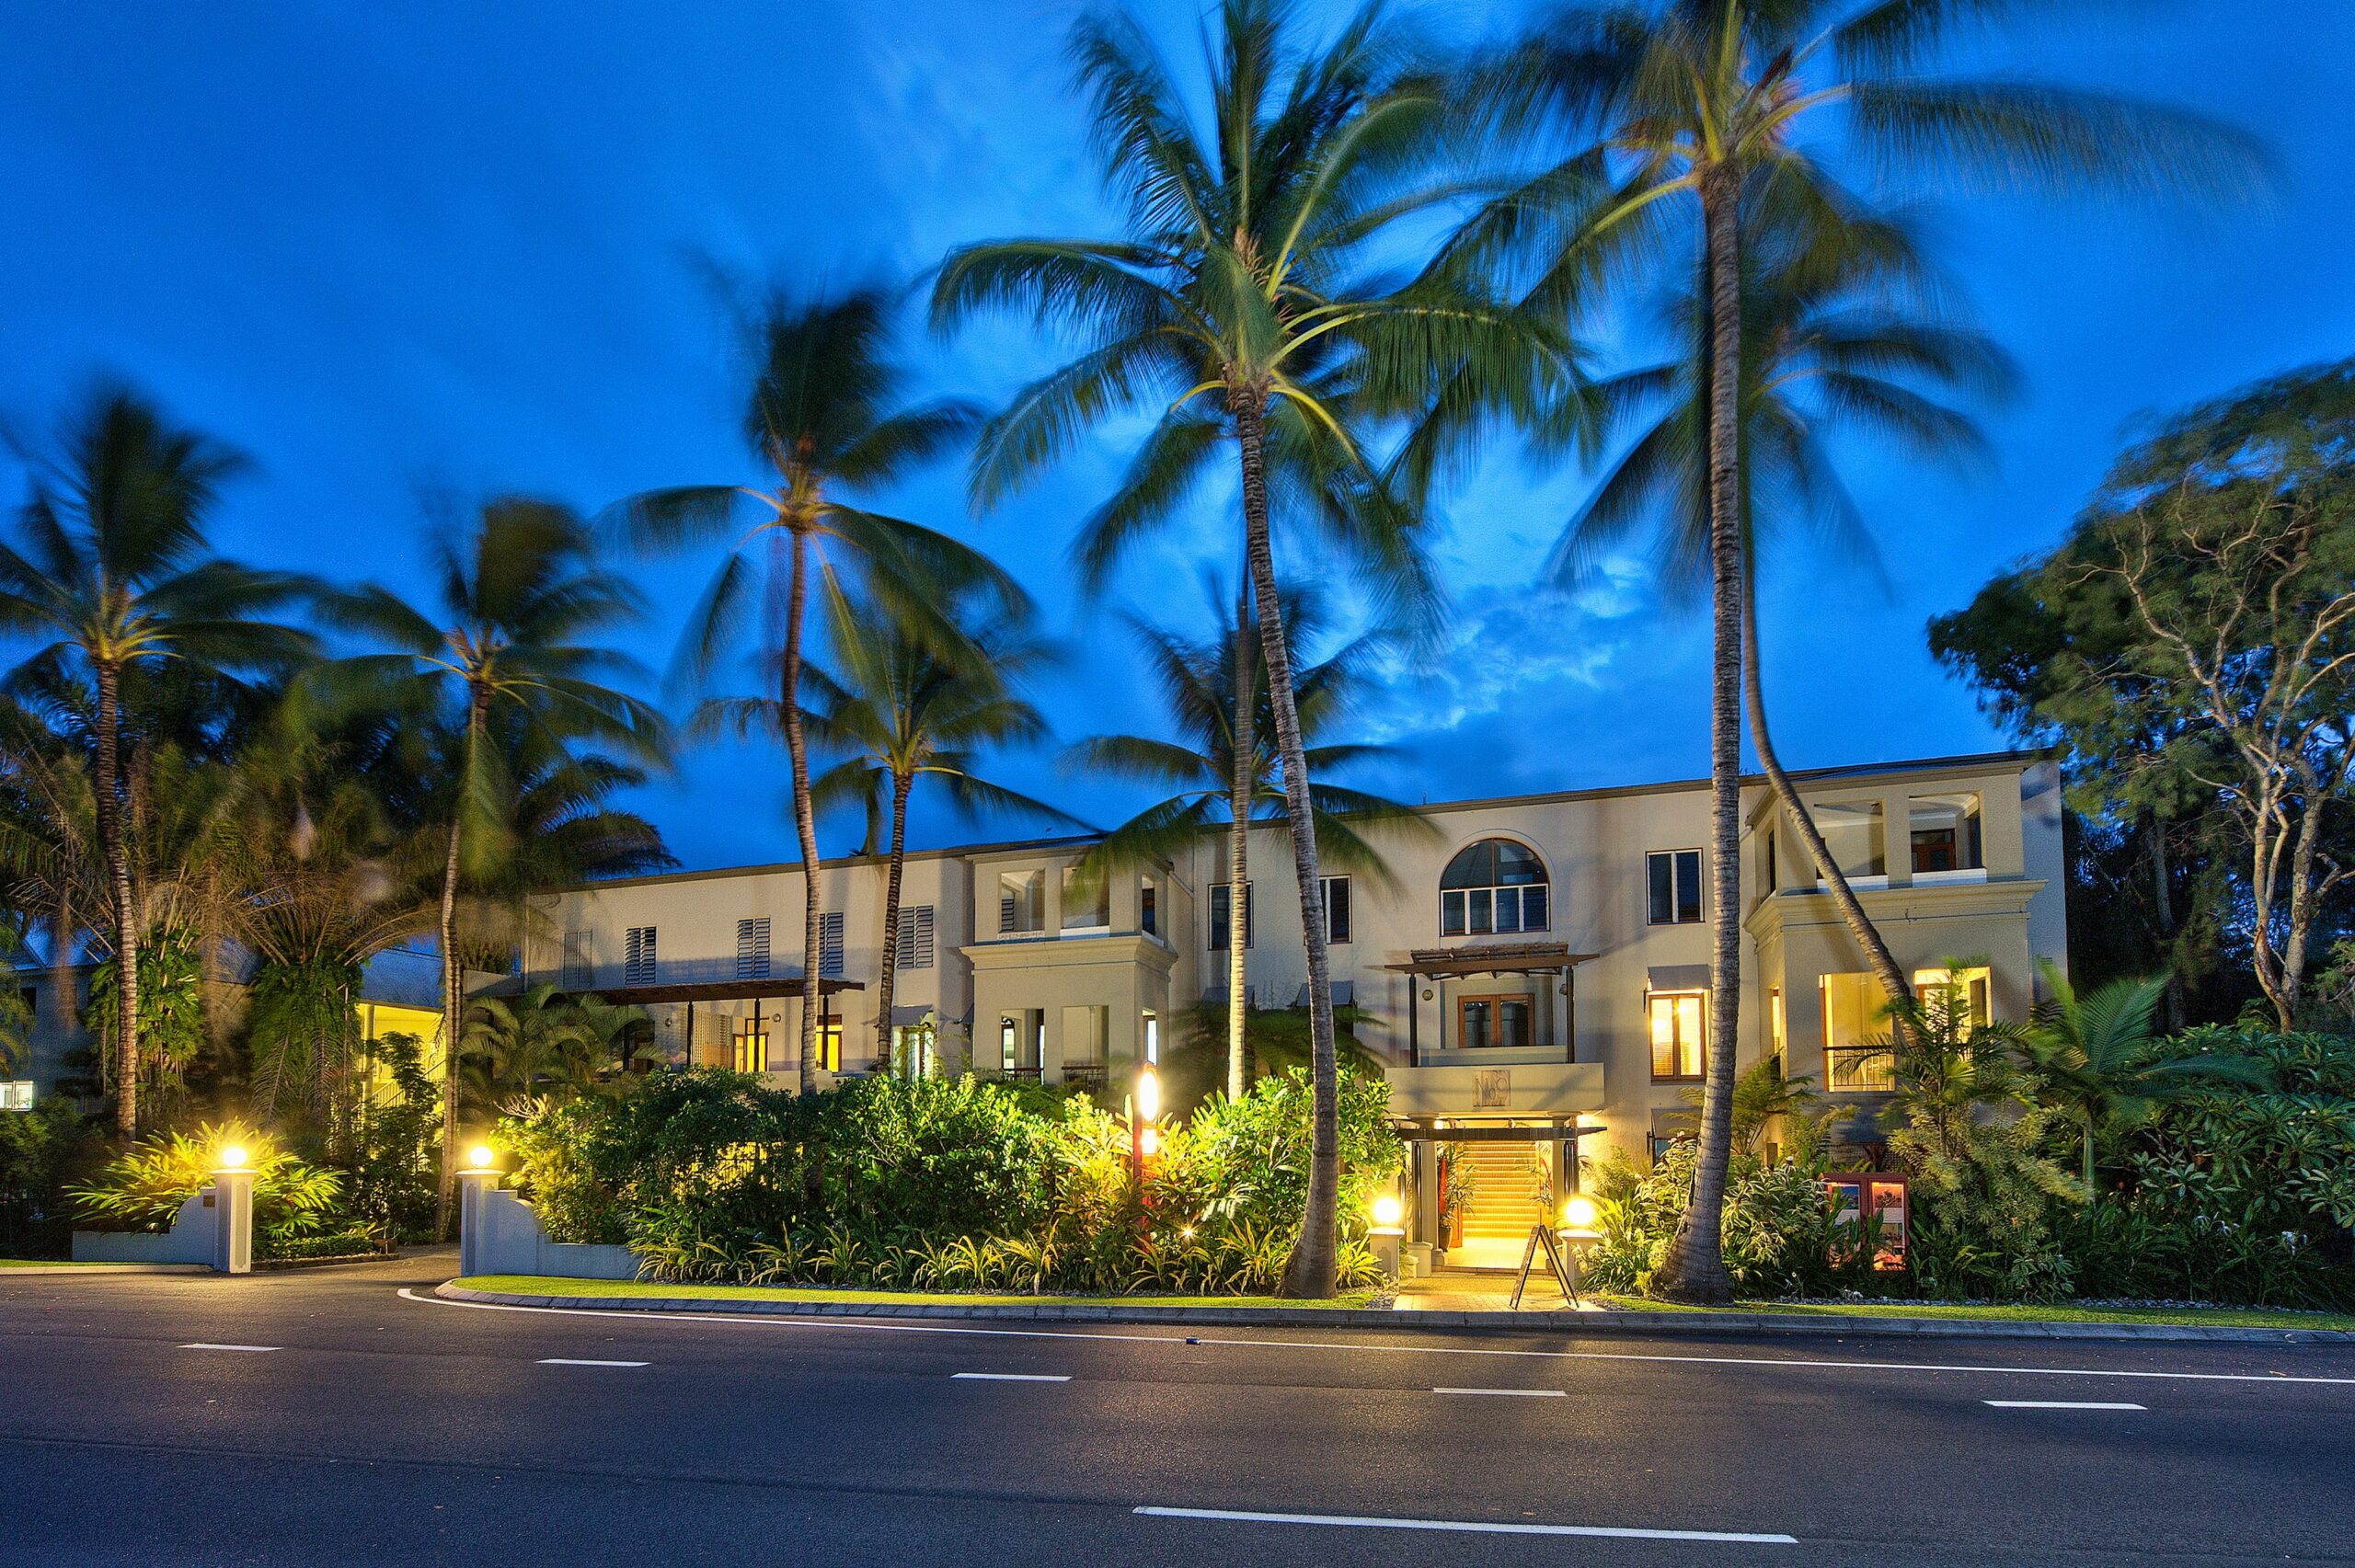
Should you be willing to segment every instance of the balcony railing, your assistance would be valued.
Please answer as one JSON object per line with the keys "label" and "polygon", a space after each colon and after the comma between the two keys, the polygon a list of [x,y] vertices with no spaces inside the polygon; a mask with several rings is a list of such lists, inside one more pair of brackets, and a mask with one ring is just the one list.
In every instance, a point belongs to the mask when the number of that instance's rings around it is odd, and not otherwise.
{"label": "balcony railing", "polygon": [[1882,1093],[1894,1089],[1894,1055],[1890,1047],[1883,1045],[1844,1045],[1825,1047],[1826,1087],[1831,1093]]}
{"label": "balcony railing", "polygon": [[1101,1062],[1067,1062],[1062,1065],[1061,1073],[1062,1082],[1066,1085],[1093,1092],[1102,1091],[1107,1080],[1107,1066]]}
{"label": "balcony railing", "polygon": [[602,964],[593,965],[562,964],[554,971],[535,970],[527,978],[533,981],[552,980],[565,991],[614,990],[659,987],[775,980],[783,991],[797,983],[796,972],[783,966],[743,966],[733,956],[712,958],[661,959],[651,965]]}

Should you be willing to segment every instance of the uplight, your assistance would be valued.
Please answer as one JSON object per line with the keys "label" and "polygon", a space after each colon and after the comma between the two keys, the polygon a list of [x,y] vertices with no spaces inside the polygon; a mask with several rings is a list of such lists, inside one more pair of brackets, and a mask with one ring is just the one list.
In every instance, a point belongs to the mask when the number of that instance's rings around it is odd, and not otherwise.
{"label": "uplight", "polygon": [[242,1170],[247,1165],[248,1150],[241,1145],[231,1144],[222,1149],[221,1155],[223,1169]]}
{"label": "uplight", "polygon": [[1137,1113],[1141,1119],[1149,1122],[1156,1120],[1161,1112],[1161,1093],[1157,1073],[1150,1065],[1141,1070],[1137,1082],[1135,1097]]}
{"label": "uplight", "polygon": [[471,1164],[477,1169],[486,1169],[492,1164],[494,1158],[494,1150],[487,1144],[477,1144],[469,1150],[468,1158]]}
{"label": "uplight", "polygon": [[1384,1193],[1375,1198],[1372,1208],[1373,1218],[1377,1225],[1386,1228],[1397,1227],[1403,1217],[1403,1205],[1395,1194]]}
{"label": "uplight", "polygon": [[1591,1229],[1597,1217],[1597,1207],[1591,1200],[1582,1196],[1573,1196],[1566,1201],[1562,1210],[1563,1224],[1568,1229],[1582,1230]]}

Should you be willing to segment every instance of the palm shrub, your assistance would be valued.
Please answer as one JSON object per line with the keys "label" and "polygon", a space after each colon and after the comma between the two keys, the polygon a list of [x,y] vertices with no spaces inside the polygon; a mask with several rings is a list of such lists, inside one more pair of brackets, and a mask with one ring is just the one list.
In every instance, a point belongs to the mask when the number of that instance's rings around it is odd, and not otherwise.
{"label": "palm shrub", "polygon": [[[1726,1264],[1737,1295],[1749,1299],[1825,1296],[1869,1279],[1874,1238],[1837,1220],[1824,1185],[1825,1164],[1811,1154],[1767,1164],[1745,1148],[1735,1152],[1729,1170],[1724,1230]],[[1688,1199],[1700,1151],[1694,1139],[1679,1137],[1648,1169],[1618,1156],[1598,1165],[1591,1188],[1601,1239],[1583,1265],[1582,1281],[1599,1291],[1648,1292],[1663,1263]]]}
{"label": "palm shrub", "polygon": [[253,1213],[257,1253],[278,1256],[338,1230],[345,1182],[339,1173],[303,1160],[258,1129],[236,1123],[205,1123],[193,1133],[173,1132],[148,1139],[113,1159],[89,1180],[69,1189],[78,1220],[102,1230],[159,1231],[167,1229],[188,1199],[210,1183],[226,1148],[244,1147],[247,1167],[256,1172]]}
{"label": "palm shrub", "polygon": [[66,1095],[51,1095],[40,1100],[31,1111],[0,1116],[0,1256],[62,1256],[69,1241],[68,1204],[62,1200],[71,1172],[103,1146]]}

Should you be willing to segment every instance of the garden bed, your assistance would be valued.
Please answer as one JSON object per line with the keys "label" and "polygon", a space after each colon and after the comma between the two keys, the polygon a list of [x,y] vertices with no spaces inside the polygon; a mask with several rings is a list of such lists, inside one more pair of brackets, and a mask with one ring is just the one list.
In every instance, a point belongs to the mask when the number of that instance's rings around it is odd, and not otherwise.
{"label": "garden bed", "polygon": [[502,1295],[608,1299],[763,1301],[811,1306],[965,1306],[1160,1308],[1268,1308],[1366,1309],[1382,1299],[1373,1290],[1349,1290],[1329,1300],[1300,1301],[1267,1296],[1086,1295],[873,1290],[848,1288],[674,1284],[648,1280],[620,1281],[497,1275],[461,1277],[448,1283],[459,1288]]}

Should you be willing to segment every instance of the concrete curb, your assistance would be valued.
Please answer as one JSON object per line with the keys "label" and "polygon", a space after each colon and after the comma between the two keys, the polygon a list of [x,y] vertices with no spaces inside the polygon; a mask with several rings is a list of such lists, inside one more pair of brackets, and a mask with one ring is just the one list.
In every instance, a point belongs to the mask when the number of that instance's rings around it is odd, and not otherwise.
{"label": "concrete curb", "polygon": [[201,1264],[93,1263],[81,1264],[61,1263],[52,1265],[17,1266],[0,1269],[0,1283],[14,1278],[34,1277],[85,1276],[102,1275],[187,1275],[210,1274],[214,1271],[208,1265]]}
{"label": "concrete curb", "polygon": [[549,1296],[483,1291],[445,1282],[434,1293],[448,1299],[494,1305],[694,1314],[1242,1327],[1348,1327],[1388,1333],[1427,1331],[1565,1331],[1581,1334],[1733,1337],[1780,1334],[1861,1337],[2188,1342],[2252,1345],[2355,1345],[2355,1331],[2188,1325],[1839,1316],[1759,1312],[1529,1311],[1437,1311],[1335,1308],[1109,1307],[1041,1302],[1039,1306],[810,1302],[692,1298]]}

